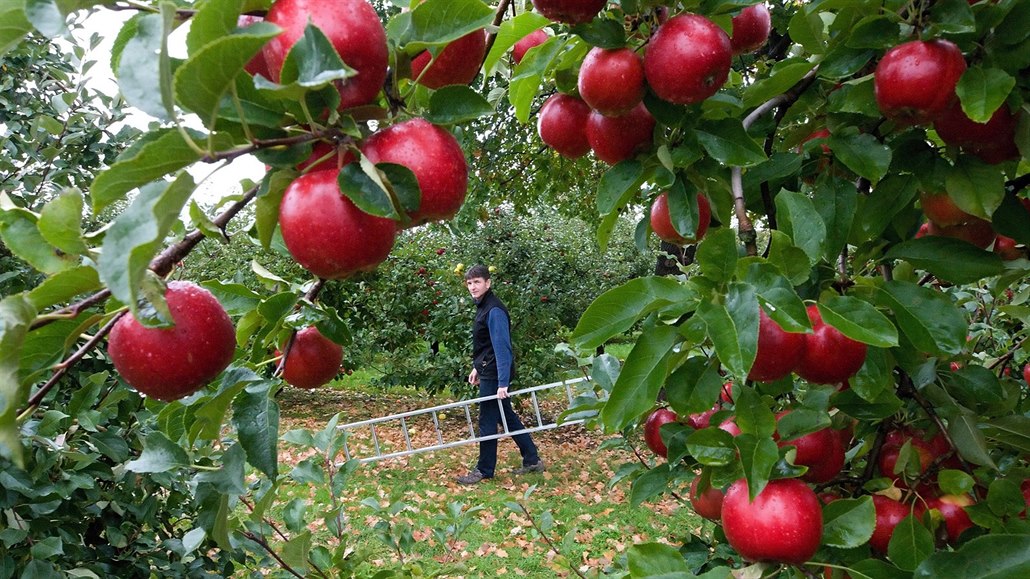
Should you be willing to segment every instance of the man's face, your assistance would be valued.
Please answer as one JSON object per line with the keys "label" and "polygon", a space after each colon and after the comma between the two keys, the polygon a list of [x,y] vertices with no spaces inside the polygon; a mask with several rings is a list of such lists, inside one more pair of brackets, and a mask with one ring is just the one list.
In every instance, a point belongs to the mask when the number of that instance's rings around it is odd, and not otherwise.
{"label": "man's face", "polygon": [[474,277],[466,280],[466,285],[473,299],[478,301],[491,287],[491,281],[480,277]]}

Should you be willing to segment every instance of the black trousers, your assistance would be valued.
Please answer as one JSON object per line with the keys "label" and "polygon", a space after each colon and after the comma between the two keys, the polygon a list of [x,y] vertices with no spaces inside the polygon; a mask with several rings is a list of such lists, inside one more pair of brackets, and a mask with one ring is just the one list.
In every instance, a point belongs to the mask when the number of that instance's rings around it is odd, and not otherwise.
{"label": "black trousers", "polygon": [[[510,397],[500,401],[500,406],[497,400],[489,400],[480,403],[479,422],[480,436],[490,436],[498,433],[498,426],[501,422],[501,414],[502,408],[509,432],[522,430],[524,425],[512,407]],[[480,451],[477,466],[478,470],[487,478],[494,477],[497,459],[497,439],[480,441]],[[524,466],[534,465],[539,462],[538,450],[529,433],[524,433],[512,437],[519,448]],[[499,383],[495,380],[481,380],[479,385],[480,397],[487,396],[496,396]]]}

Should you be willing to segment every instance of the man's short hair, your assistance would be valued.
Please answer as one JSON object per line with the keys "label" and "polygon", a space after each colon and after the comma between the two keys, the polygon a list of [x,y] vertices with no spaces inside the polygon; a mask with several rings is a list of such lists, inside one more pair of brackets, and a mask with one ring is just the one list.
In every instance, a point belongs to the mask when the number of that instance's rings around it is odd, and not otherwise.
{"label": "man's short hair", "polygon": [[486,280],[490,280],[490,273],[487,266],[481,264],[477,264],[470,267],[465,274],[465,281],[475,278],[480,278]]}

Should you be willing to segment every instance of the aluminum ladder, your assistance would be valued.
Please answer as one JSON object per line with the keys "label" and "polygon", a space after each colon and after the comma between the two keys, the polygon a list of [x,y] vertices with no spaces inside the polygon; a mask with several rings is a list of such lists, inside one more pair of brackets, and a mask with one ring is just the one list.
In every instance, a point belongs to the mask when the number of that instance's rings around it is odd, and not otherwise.
{"label": "aluminum ladder", "polygon": [[[570,425],[580,424],[585,420],[579,419],[544,424],[540,409],[538,393],[562,387],[570,406],[574,399],[573,386],[587,381],[587,378],[575,378],[508,392],[510,398],[528,395],[532,398],[533,417],[537,424],[529,427],[531,420],[523,420],[525,428],[510,432],[502,409],[501,416],[503,431],[491,436],[477,437],[470,407],[475,404],[495,401],[499,406],[503,403],[496,395],[455,402],[342,425],[336,427],[344,432],[343,452],[347,460],[357,459],[362,463],[401,457],[476,443],[486,440],[505,438],[524,433],[533,433]],[[440,420],[440,414],[459,407],[465,413],[469,437],[446,442]],[[411,425],[426,415],[430,416],[435,432],[435,443],[427,446],[414,446],[409,430]],[[403,434],[405,448],[394,451],[383,448],[377,429],[389,424],[398,425]],[[358,457],[347,442],[351,435],[364,429],[370,430],[373,455]]]}

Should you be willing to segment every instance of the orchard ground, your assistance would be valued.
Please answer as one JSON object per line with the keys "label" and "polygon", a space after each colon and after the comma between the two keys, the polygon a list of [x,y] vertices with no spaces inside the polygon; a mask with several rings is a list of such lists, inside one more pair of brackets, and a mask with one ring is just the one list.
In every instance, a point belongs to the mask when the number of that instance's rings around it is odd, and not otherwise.
{"label": "orchard ground", "polygon": [[[574,576],[570,563],[583,573],[602,573],[633,544],[641,542],[683,543],[690,533],[701,533],[702,520],[672,497],[664,494],[658,501],[631,508],[627,481],[610,487],[608,483],[622,463],[638,460],[627,450],[601,448],[605,436],[578,425],[533,434],[549,469],[543,474],[514,475],[512,471],[520,465],[517,447],[508,439],[500,441],[498,473],[494,479],[468,488],[457,484],[454,479],[474,464],[478,452],[475,444],[363,465],[351,475],[340,499],[345,506],[349,536],[354,550],[368,557],[365,568],[371,572],[384,562],[403,562],[451,577],[509,575],[520,577]],[[280,396],[282,417],[281,434],[296,429],[322,430],[333,415],[339,412],[341,424],[422,408],[455,400],[447,395],[431,399],[414,391],[372,392],[362,385],[364,375],[356,374],[330,387],[308,391],[288,387]],[[297,485],[284,491],[273,511],[288,509],[296,498],[324,505],[327,499],[310,493],[328,493],[326,485]],[[414,540],[400,555],[379,537],[385,522],[398,537],[407,524]],[[284,473],[315,452],[284,443],[279,457]],[[542,414],[555,418],[565,407],[558,396],[541,399]],[[321,522],[308,525],[315,545],[335,540]],[[414,447],[432,445],[436,436],[431,429],[418,429],[411,435]],[[464,413],[452,412],[442,420],[442,429],[465,428]],[[402,433],[385,428],[378,434],[383,445],[402,445]],[[447,525],[468,526],[456,536],[446,532]],[[457,521],[449,511],[453,502],[463,506]],[[638,439],[641,456],[650,461],[651,454]],[[530,515],[513,509],[515,502],[524,506]],[[383,511],[369,506],[371,500]],[[468,512],[479,505],[483,510]]]}

